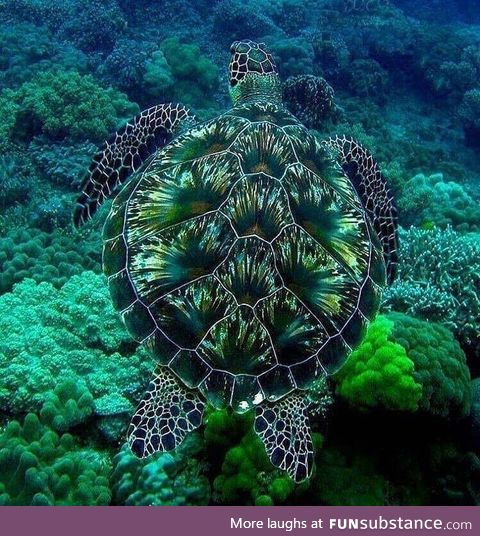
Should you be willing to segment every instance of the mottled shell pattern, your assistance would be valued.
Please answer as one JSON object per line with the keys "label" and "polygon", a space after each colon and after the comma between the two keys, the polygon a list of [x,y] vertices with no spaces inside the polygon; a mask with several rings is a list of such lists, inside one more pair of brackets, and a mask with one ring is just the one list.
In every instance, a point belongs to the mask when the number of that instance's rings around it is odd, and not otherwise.
{"label": "mottled shell pattern", "polygon": [[198,390],[217,408],[229,406],[242,413],[265,400],[276,401],[297,389],[306,390],[318,376],[336,372],[362,337],[368,321],[377,311],[386,273],[381,246],[352,185],[324,147],[283,106],[265,102],[252,102],[239,105],[217,118],[190,129],[157,153],[143,171],[127,184],[114,201],[104,229],[104,266],[115,307],[119,310],[130,333],[149,348],[159,363],[169,367],[187,387]]}

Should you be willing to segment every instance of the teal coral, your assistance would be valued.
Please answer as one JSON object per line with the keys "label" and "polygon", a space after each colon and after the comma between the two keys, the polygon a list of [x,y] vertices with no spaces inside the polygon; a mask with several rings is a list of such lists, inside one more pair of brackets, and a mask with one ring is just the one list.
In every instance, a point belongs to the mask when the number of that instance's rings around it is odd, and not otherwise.
{"label": "teal coral", "polygon": [[450,226],[459,231],[480,231],[480,209],[478,201],[460,184],[452,181],[446,181],[442,173],[438,173],[429,176],[418,174],[406,182],[402,188],[402,194],[399,198],[398,203],[405,222],[420,225],[434,225],[441,228]]}
{"label": "teal coral", "polygon": [[218,86],[219,74],[218,67],[206,56],[202,53],[198,45],[182,43],[177,37],[171,37],[162,42],[159,50],[153,53],[150,59],[146,64],[146,70],[144,80],[149,93],[163,99],[176,100],[199,109],[204,110],[215,106],[212,96]]}
{"label": "teal coral", "polygon": [[72,276],[80,273],[85,270],[91,270],[100,271],[99,244],[97,238],[93,239],[83,235],[70,236],[57,230],[51,233],[47,233],[36,229],[13,229],[0,238],[0,294],[10,291],[14,285],[26,278],[31,278],[38,282],[46,281],[59,288]]}
{"label": "teal coral", "polygon": [[[102,276],[87,271],[73,277],[59,290],[49,283],[36,283],[29,278],[18,284],[13,291],[0,297],[0,330],[3,335],[0,344],[0,362],[3,372],[0,378],[0,406],[3,411],[15,414],[39,410],[49,397],[60,379],[64,380],[83,381],[94,398],[95,411],[97,415],[97,402],[102,406],[101,414],[96,417],[101,420],[108,419],[111,414],[117,417],[119,404],[125,409],[125,401],[129,402],[130,413],[142,392],[153,367],[153,362],[145,351],[136,349],[117,315],[113,309],[106,284]],[[123,427],[127,425],[128,413],[123,415]],[[108,397],[107,405],[104,397]]]}
{"label": "teal coral", "polygon": [[110,491],[108,481],[109,459],[99,452],[88,448],[81,448],[75,438],[69,434],[59,435],[41,423],[35,414],[28,414],[25,418],[23,425],[16,421],[11,421],[0,435],[0,505],[107,505],[110,501]]}
{"label": "teal coral", "polygon": [[209,503],[210,497],[210,488],[208,480],[202,473],[202,468],[198,459],[203,448],[201,439],[195,434],[190,434],[179,448],[170,453],[158,453],[146,459],[140,459],[133,455],[128,445],[124,445],[121,450],[114,458],[114,470],[112,476],[113,499],[115,504],[144,506],[149,505],[155,506],[166,505],[205,505]]}
{"label": "teal coral", "polygon": [[39,73],[15,90],[5,89],[0,95],[0,110],[4,118],[0,130],[3,139],[30,140],[36,135],[44,134],[53,139],[61,139],[68,137],[78,140],[102,141],[120,122],[129,118],[138,112],[138,106],[127,99],[125,95],[113,88],[103,89],[91,75],[83,75],[75,71],[53,70]]}

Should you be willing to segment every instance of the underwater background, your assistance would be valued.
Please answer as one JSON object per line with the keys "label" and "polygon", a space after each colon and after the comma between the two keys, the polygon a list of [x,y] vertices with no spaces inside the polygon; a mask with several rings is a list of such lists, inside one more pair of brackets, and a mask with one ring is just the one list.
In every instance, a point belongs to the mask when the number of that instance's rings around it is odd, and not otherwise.
{"label": "underwater background", "polygon": [[[480,502],[480,7],[476,0],[136,0],[0,0],[0,505],[109,505],[304,504],[340,505],[472,505]],[[90,160],[106,137],[139,111],[160,102],[178,101],[192,108],[204,120],[230,107],[227,68],[231,41],[238,39],[261,40],[272,50],[285,86],[286,106],[320,136],[351,135],[374,154],[397,199],[400,229],[399,274],[385,294],[381,313],[369,327],[365,339],[330,383],[331,403],[327,418],[315,422],[316,468],[313,479],[298,485],[271,465],[251,425],[251,417],[210,410],[204,427],[189,436],[178,450],[139,460],[124,445],[127,424],[149,381],[154,364],[152,358],[130,338],[113,308],[101,267],[101,229],[109,203],[79,232],[72,227],[72,210]]]}

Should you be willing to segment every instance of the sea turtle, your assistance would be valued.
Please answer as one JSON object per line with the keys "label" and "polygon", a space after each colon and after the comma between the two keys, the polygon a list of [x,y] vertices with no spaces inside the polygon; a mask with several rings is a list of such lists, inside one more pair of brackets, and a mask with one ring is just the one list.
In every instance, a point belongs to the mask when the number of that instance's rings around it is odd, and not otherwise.
{"label": "sea turtle", "polygon": [[98,205],[133,171],[137,171],[114,200],[104,227],[103,265],[114,304],[134,338],[148,347],[158,362],[153,379],[130,424],[127,437],[133,451],[141,457],[176,448],[188,432],[200,426],[206,402],[217,408],[230,407],[237,413],[255,409],[255,430],[262,440],[271,461],[298,482],[311,476],[313,452],[308,413],[308,389],[317,380],[338,370],[364,334],[365,327],[378,310],[382,288],[393,274],[396,256],[396,214],[393,199],[371,154],[351,139],[341,138],[319,141],[282,104],[282,88],[275,64],[265,45],[243,40],[231,45],[230,92],[234,107],[216,118],[199,124],[189,110],[182,105],[164,104],[145,110],[108,142],[92,162],[73,218],[77,227],[93,215]]}

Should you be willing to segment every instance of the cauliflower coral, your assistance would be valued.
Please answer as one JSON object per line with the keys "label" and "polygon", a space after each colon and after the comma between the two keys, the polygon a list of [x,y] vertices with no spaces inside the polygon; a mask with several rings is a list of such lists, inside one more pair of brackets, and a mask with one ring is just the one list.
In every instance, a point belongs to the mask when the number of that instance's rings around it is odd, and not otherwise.
{"label": "cauliflower coral", "polygon": [[[149,379],[154,365],[146,352],[136,348],[112,306],[108,290],[103,276],[88,271],[73,277],[59,290],[47,282],[38,284],[29,278],[16,285],[13,292],[0,296],[0,365],[3,372],[0,378],[0,408],[9,413],[18,414],[28,411],[38,411],[47,400],[57,406],[66,397],[64,389],[58,393],[54,391],[59,382],[69,379],[76,383],[81,381],[94,398],[95,413],[104,417],[122,412],[128,418]],[[82,397],[67,387],[74,399]],[[51,400],[52,390],[59,400]]]}
{"label": "cauliflower coral", "polygon": [[351,355],[337,376],[338,383],[337,392],[352,404],[361,407],[379,407],[391,410],[416,411],[442,417],[463,417],[469,414],[471,399],[470,375],[465,356],[459,344],[447,329],[439,325],[410,317],[401,313],[392,313],[386,316],[380,316],[370,325],[364,341]]}
{"label": "cauliflower coral", "polygon": [[119,123],[135,115],[139,110],[137,105],[129,101],[125,95],[112,88],[105,89],[99,86],[91,75],[82,75],[76,71],[52,70],[36,74],[31,81],[25,83],[16,90],[6,89],[0,95],[0,110],[6,119],[1,125],[0,134],[3,139],[25,140],[30,141],[35,135],[44,134],[53,139],[62,139],[70,137],[76,140],[87,140],[100,141],[106,138]]}

